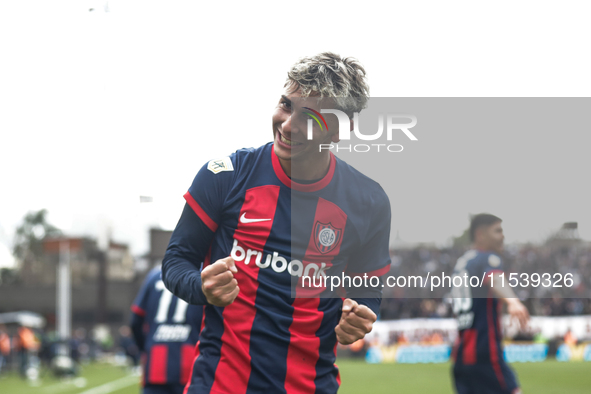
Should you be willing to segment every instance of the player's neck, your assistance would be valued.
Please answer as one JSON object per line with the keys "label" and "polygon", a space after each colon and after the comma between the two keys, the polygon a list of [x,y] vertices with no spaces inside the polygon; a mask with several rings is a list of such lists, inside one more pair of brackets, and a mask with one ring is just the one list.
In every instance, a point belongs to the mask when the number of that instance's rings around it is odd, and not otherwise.
{"label": "player's neck", "polygon": [[492,250],[486,245],[482,243],[478,243],[476,242],[472,244],[472,249],[474,249],[480,252],[492,252]]}
{"label": "player's neck", "polygon": [[328,173],[330,165],[330,153],[317,158],[319,160],[286,160],[279,158],[281,166],[287,176],[293,179],[306,180],[315,180],[323,178]]}

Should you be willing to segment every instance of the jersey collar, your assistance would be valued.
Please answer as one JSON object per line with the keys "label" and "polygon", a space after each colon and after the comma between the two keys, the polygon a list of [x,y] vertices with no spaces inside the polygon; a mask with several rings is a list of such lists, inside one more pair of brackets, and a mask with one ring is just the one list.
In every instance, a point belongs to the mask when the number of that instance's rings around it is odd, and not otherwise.
{"label": "jersey collar", "polygon": [[336,164],[336,159],[331,151],[330,153],[330,161],[328,173],[323,178],[316,182],[311,184],[303,184],[295,182],[288,177],[281,166],[279,159],[275,153],[272,145],[271,153],[273,169],[276,175],[283,184],[295,190],[303,192],[312,192],[320,190],[329,184],[333,177]]}

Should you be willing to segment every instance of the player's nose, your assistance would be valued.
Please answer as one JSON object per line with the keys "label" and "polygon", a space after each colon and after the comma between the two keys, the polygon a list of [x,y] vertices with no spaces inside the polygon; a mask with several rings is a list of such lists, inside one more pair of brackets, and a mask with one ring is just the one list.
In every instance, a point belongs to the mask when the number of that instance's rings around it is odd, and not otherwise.
{"label": "player's nose", "polygon": [[293,132],[292,127],[292,115],[288,115],[286,119],[283,121],[282,126],[282,132],[285,134],[290,134]]}

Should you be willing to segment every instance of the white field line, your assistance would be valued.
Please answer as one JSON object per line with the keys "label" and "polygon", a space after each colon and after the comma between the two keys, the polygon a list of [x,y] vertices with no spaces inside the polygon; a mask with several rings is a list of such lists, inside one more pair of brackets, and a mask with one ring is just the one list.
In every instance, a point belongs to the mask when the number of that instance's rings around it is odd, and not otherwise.
{"label": "white field line", "polygon": [[[86,384],[86,379],[79,377],[72,379],[63,381],[46,386],[42,388],[43,393],[49,394],[72,390],[74,387],[83,388]],[[80,380],[78,379],[83,379],[85,385],[79,386],[76,385],[76,380]]]}
{"label": "white field line", "polygon": [[139,384],[139,377],[131,375],[126,377],[118,379],[82,392],[79,394],[108,394],[116,391],[133,384]]}
{"label": "white field line", "polygon": [[59,382],[43,387],[42,390],[43,392],[48,394],[61,391],[62,390],[70,385],[68,382]]}

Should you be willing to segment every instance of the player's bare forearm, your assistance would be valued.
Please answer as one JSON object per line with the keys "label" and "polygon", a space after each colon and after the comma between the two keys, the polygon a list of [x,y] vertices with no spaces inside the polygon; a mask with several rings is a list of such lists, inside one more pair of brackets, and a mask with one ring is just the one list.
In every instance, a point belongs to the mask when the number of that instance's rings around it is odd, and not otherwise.
{"label": "player's bare forearm", "polygon": [[[502,273],[498,272],[494,272],[492,279],[489,284],[491,291],[495,297],[500,299],[507,303],[509,299],[518,299],[518,298],[510,286],[506,285],[506,284],[502,277]],[[502,286],[503,283],[505,283],[505,286]]]}
{"label": "player's bare forearm", "polygon": [[501,286],[497,284],[503,283],[501,273],[494,273],[491,288],[492,293],[498,298],[502,300],[506,303],[508,313],[514,318],[518,320],[522,328],[526,326],[529,319],[529,314],[526,308],[516,295],[510,286]]}

